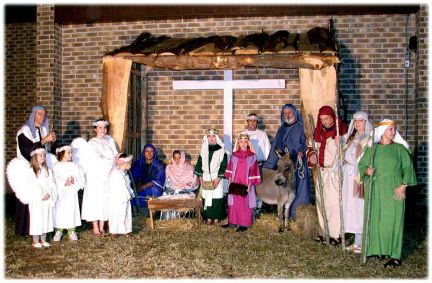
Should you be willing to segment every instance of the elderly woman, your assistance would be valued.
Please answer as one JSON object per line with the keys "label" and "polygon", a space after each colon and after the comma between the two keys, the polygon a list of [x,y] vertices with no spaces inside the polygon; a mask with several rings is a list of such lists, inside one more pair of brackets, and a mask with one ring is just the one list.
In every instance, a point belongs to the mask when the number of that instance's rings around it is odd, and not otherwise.
{"label": "elderly woman", "polygon": [[358,177],[358,160],[363,154],[368,142],[369,135],[372,131],[372,126],[368,118],[368,114],[362,111],[359,111],[354,114],[349,126],[348,131],[343,137],[344,164],[342,168],[343,170],[343,176],[342,197],[343,205],[344,227],[346,233],[354,233],[355,235],[354,243],[346,248],[347,250],[357,254],[361,253],[362,240],[363,218],[364,199],[363,196],[363,186]]}
{"label": "elderly woman", "polygon": [[147,216],[148,211],[147,208],[148,206],[147,201],[149,197],[158,197],[162,195],[164,183],[165,183],[165,168],[163,164],[157,157],[156,148],[151,144],[146,144],[142,152],[140,159],[135,162],[132,167],[131,171],[133,178],[137,185],[137,200],[132,200],[132,205],[138,205],[144,209],[145,216]]}
{"label": "elderly woman", "polygon": [[227,168],[225,172],[225,177],[229,179],[228,202],[228,224],[222,227],[238,227],[236,231],[238,232],[245,231],[253,225],[252,210],[256,205],[255,192],[255,186],[261,183],[260,173],[256,155],[254,151],[253,147],[247,134],[240,134],[237,139],[234,151]]}
{"label": "elderly woman", "polygon": [[[365,206],[365,216],[370,208],[369,226],[367,242],[363,241],[363,249],[368,257],[377,258],[384,258],[389,257],[389,261],[384,264],[384,268],[392,268],[402,265],[401,258],[403,233],[406,187],[416,185],[417,181],[410,155],[409,146],[396,130],[396,123],[388,119],[383,119],[375,130],[373,161],[371,165],[371,148],[367,148],[364,155],[359,162],[359,170],[362,181],[365,181],[365,200],[371,194],[371,204],[369,209],[367,202]],[[372,178],[372,182],[368,181]]]}
{"label": "elderly woman", "polygon": [[200,153],[197,161],[194,172],[199,178],[202,191],[201,192],[203,203],[203,210],[202,215],[207,224],[217,224],[218,222],[226,217],[226,212],[225,201],[223,191],[223,179],[227,164],[227,154],[223,143],[218,135],[218,131],[214,129],[207,129],[205,137],[204,135]]}
{"label": "elderly woman", "polygon": [[[28,162],[31,159],[30,154],[35,147],[39,146],[39,147],[48,145],[47,143],[56,141],[56,136],[54,132],[49,132],[48,121],[45,108],[42,106],[34,106],[25,124],[21,127],[16,136],[17,146],[17,157],[26,159]],[[29,234],[29,216],[28,205],[24,204],[17,199],[16,203],[15,220],[15,233],[18,235],[25,236]]]}

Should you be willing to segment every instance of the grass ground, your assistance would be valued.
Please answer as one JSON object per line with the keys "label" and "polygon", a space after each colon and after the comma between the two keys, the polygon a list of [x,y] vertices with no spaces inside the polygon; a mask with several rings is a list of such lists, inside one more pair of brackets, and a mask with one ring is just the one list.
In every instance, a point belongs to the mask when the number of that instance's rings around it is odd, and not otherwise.
{"label": "grass ground", "polygon": [[340,247],[327,247],[291,232],[277,233],[277,222],[273,213],[265,213],[252,228],[243,233],[217,226],[202,225],[198,230],[195,218],[188,218],[156,222],[156,230],[150,231],[149,220],[141,217],[135,217],[133,222],[135,238],[120,238],[113,240],[106,238],[96,238],[92,235],[90,226],[83,225],[79,231],[80,239],[76,242],[70,242],[66,237],[59,242],[51,242],[52,246],[47,249],[37,250],[31,247],[31,239],[14,236],[14,221],[8,217],[5,222],[5,278],[10,279],[48,279],[71,278],[89,279],[104,278],[176,278],[214,279],[223,278],[299,279],[338,278],[367,279],[423,279],[428,277],[428,258],[427,231],[422,221],[407,219],[404,237],[403,265],[393,270],[384,270],[382,260],[368,260],[366,264],[361,264],[361,256],[343,252]]}

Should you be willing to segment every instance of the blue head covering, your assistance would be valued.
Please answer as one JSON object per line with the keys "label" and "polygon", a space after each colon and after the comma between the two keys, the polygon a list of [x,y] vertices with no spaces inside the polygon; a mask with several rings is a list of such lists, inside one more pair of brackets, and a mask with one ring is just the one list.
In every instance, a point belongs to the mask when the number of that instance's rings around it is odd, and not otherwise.
{"label": "blue head covering", "polygon": [[142,170],[143,167],[146,163],[144,153],[147,148],[151,148],[152,149],[154,153],[151,166],[154,168],[158,168],[164,165],[161,162],[157,157],[157,151],[154,145],[149,143],[145,145],[141,154],[139,160],[136,161],[132,167],[131,172],[134,178],[134,179],[138,179],[140,177]]}
{"label": "blue head covering", "polygon": [[[36,112],[39,110],[44,110],[46,114],[46,110],[45,107],[39,105],[33,107],[30,115],[26,123],[27,126],[29,127],[32,134],[33,138],[36,138],[36,129],[34,121],[35,119]],[[41,127],[46,128],[48,131],[48,120],[47,115],[46,115]]]}
{"label": "blue head covering", "polygon": [[302,124],[303,124],[302,118],[300,114],[294,106],[295,105],[290,104],[286,104],[282,107],[281,114],[281,125],[283,125],[285,121],[285,117],[283,113],[283,110],[287,109],[291,109],[294,114],[296,121]]}

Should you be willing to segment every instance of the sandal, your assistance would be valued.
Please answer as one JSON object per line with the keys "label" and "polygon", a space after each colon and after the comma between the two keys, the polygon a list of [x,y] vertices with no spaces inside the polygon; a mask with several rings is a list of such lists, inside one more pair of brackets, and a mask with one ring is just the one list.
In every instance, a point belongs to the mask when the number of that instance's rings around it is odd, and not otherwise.
{"label": "sandal", "polygon": [[124,235],[126,236],[124,237],[129,238],[135,238],[132,234],[129,233]]}
{"label": "sandal", "polygon": [[340,244],[341,244],[341,239],[339,238],[335,239],[337,238],[330,238],[330,243],[332,246],[336,246]]}
{"label": "sandal", "polygon": [[358,246],[351,251],[355,254],[361,254],[362,252],[362,248],[359,246]]}
{"label": "sandal", "polygon": [[367,259],[376,259],[374,260],[378,259],[381,259],[381,257],[377,255],[370,255],[372,256],[367,256]]}
{"label": "sandal", "polygon": [[323,236],[318,236],[313,239],[317,242],[321,243],[325,243],[326,242],[326,238]]}
{"label": "sandal", "polygon": [[389,269],[395,268],[396,267],[402,265],[402,263],[400,259],[395,259],[391,258],[388,262],[384,264],[384,268]]}

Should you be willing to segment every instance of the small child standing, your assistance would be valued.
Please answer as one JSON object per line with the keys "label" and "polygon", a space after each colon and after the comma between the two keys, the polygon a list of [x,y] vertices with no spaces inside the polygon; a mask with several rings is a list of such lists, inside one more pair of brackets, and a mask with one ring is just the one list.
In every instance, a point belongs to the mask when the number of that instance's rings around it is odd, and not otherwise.
{"label": "small child standing", "polygon": [[56,186],[57,199],[54,211],[54,221],[55,233],[53,241],[60,241],[64,230],[67,229],[70,241],[74,241],[79,240],[75,231],[76,227],[81,226],[81,221],[78,197],[78,191],[83,188],[85,181],[83,170],[75,163],[71,162],[72,156],[72,148],[68,145],[64,145],[57,149],[56,152],[58,161],[54,166],[53,170]]}
{"label": "small child standing", "polygon": [[36,248],[50,247],[50,244],[46,240],[46,233],[53,232],[53,209],[56,197],[55,194],[55,186],[51,169],[48,169],[46,162],[46,154],[45,149],[41,147],[36,147],[30,154],[31,158],[30,163],[34,173],[33,177],[35,178],[31,190],[31,195],[29,199],[30,229],[29,234],[32,235],[33,241],[32,246]]}
{"label": "small child standing", "polygon": [[111,235],[111,239],[115,239],[118,234],[123,234],[127,237],[131,237],[130,233],[132,232],[132,216],[130,199],[134,197],[133,189],[131,189],[129,176],[127,175],[126,171],[130,169],[133,157],[124,153],[117,155],[115,159],[116,165],[110,172],[108,184],[109,188],[109,231]]}

